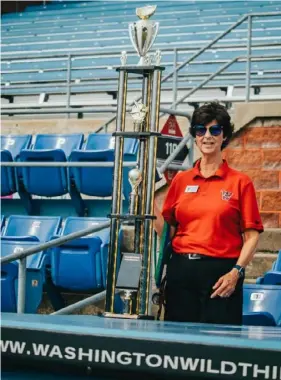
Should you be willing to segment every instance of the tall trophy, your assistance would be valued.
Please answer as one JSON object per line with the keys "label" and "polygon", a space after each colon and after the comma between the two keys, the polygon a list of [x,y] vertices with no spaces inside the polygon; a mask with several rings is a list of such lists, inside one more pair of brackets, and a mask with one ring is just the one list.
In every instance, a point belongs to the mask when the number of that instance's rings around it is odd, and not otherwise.
{"label": "tall trophy", "polygon": [[148,65],[151,63],[148,55],[147,54],[153,44],[158,32],[159,28],[159,23],[148,19],[155,13],[157,6],[145,6],[147,7],[137,8],[136,10],[136,14],[140,19],[139,21],[129,24],[129,33],[131,41],[140,58],[138,65],[143,66]]}
{"label": "tall trophy", "polygon": [[[155,218],[153,211],[155,183],[157,140],[159,134],[159,119],[161,84],[161,77],[164,67],[160,67],[161,54],[160,50],[156,50],[153,61],[148,53],[152,46],[159,28],[159,23],[149,20],[156,10],[156,6],[147,6],[137,9],[136,13],[140,20],[129,24],[129,32],[132,43],[140,58],[138,65],[130,65],[127,61],[127,53],[123,51],[120,59],[122,64],[116,69],[119,73],[116,124],[116,131],[112,134],[115,138],[115,154],[112,199],[109,253],[108,258],[105,311],[104,315],[111,318],[154,319],[150,314],[150,305],[151,267],[153,252],[153,222]],[[122,179],[125,175],[123,167],[124,159],[124,138],[133,138],[139,141],[136,167],[127,172],[129,183],[131,187],[129,198],[129,212],[122,214],[123,206]],[[130,114],[134,122],[134,131],[126,131],[126,122],[128,81],[137,77],[142,79],[140,100],[134,102]],[[120,250],[120,231],[125,224],[134,232],[134,244]],[[116,290],[123,294],[124,307],[121,313],[115,311]]]}

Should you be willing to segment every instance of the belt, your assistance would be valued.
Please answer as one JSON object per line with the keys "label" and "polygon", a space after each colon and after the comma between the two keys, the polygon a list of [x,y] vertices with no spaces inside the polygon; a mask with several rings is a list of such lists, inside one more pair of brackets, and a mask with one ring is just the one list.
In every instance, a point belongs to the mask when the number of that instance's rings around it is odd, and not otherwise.
{"label": "belt", "polygon": [[205,258],[209,258],[205,256],[207,255],[203,255],[194,253],[187,253],[183,255],[185,256],[184,257],[188,258],[190,260],[200,260]]}
{"label": "belt", "polygon": [[184,257],[190,260],[210,260],[219,259],[216,257],[205,255],[200,254],[196,253],[182,253],[184,254],[180,254]]}

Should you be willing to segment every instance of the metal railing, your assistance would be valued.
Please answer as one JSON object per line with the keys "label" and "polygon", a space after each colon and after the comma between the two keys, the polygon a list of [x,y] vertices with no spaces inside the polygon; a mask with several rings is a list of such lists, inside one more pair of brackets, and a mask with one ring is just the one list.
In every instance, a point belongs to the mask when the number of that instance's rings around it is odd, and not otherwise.
{"label": "metal railing", "polygon": [[70,241],[99,231],[110,226],[110,222],[106,222],[94,227],[90,227],[86,229],[63,236],[48,242],[39,244],[34,247],[29,248],[18,253],[13,253],[4,257],[2,257],[0,261],[1,265],[12,262],[19,259],[18,285],[18,290],[17,313],[24,313],[25,308],[26,292],[26,257],[27,257],[45,250],[62,245],[63,244]]}

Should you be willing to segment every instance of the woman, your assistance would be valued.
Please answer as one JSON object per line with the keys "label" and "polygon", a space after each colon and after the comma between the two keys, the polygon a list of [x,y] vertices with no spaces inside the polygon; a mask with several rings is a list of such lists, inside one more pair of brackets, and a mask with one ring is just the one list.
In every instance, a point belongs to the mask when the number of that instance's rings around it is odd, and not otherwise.
{"label": "woman", "polygon": [[165,319],[172,321],[213,323],[224,324],[242,324],[243,293],[242,289],[245,269],[252,259],[258,242],[259,234],[264,230],[259,213],[254,188],[251,180],[244,174],[229,167],[226,161],[222,159],[222,148],[232,136],[233,128],[230,121],[230,116],[222,105],[213,102],[204,105],[196,110],[192,116],[190,132],[202,155],[201,159],[196,162],[194,168],[177,174],[170,186],[164,204],[162,214],[156,206],[155,213],[157,217],[155,224],[156,231],[160,236],[165,221],[171,226],[172,254],[167,266],[167,281],[165,297],[166,304]]}

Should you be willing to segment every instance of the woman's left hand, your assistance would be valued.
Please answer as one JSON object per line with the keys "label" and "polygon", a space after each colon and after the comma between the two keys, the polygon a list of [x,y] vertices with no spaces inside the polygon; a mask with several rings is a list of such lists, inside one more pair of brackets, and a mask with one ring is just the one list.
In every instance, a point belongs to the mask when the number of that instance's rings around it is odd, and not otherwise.
{"label": "woman's left hand", "polygon": [[214,298],[218,296],[223,298],[227,298],[231,296],[231,295],[235,290],[239,277],[239,272],[235,269],[232,270],[221,277],[219,279],[213,287],[214,292],[211,294],[211,298]]}

